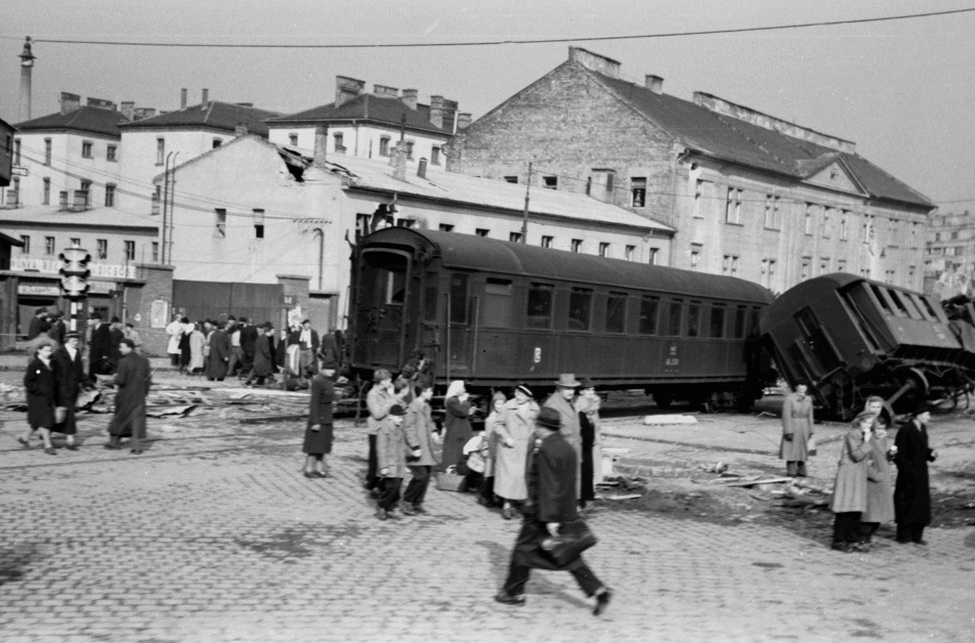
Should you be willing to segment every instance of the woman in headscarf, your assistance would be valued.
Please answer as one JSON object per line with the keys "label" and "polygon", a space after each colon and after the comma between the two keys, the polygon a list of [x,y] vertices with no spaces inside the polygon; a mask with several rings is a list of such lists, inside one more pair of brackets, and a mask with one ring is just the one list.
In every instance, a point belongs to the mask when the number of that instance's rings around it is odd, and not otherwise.
{"label": "woman in headscarf", "polygon": [[529,445],[539,411],[539,405],[534,401],[532,392],[525,383],[518,383],[514,390],[514,398],[504,403],[503,424],[497,428],[498,442],[495,465],[494,493],[503,499],[502,517],[507,520],[515,516],[515,504],[519,505],[527,499],[528,493],[525,475]]}
{"label": "woman in headscarf", "polygon": [[453,380],[448,388],[445,401],[445,410],[443,452],[442,460],[440,466],[444,468],[458,464],[464,459],[463,448],[473,435],[473,431],[469,419],[476,409],[471,403],[463,381],[459,380]]}
{"label": "woman in headscarf", "polygon": [[483,438],[487,445],[487,456],[485,460],[485,467],[478,497],[478,503],[486,507],[496,506],[494,488],[497,454],[504,425],[504,405],[508,400],[502,392],[497,392],[492,396],[491,411],[485,420]]}
{"label": "woman in headscarf", "polygon": [[188,366],[188,372],[191,374],[199,374],[203,372],[204,366],[204,348],[206,344],[206,338],[202,332],[200,323],[195,323],[189,337],[190,352],[191,354]]}
{"label": "woman in headscarf", "polygon": [[579,416],[582,447],[580,469],[580,490],[579,501],[580,507],[585,507],[587,501],[595,500],[595,485],[602,480],[601,461],[600,417],[599,412],[601,401],[595,390],[595,386],[591,379],[583,378],[581,382],[580,393],[574,402],[574,407]]}
{"label": "woman in headscarf", "polygon": [[51,429],[55,425],[56,397],[56,384],[52,359],[54,344],[46,335],[42,340],[35,339],[36,345],[34,356],[27,368],[24,378],[28,410],[27,417],[30,428],[17,440],[25,447],[30,448],[30,439],[36,430],[40,430],[46,454],[53,455],[57,453],[51,442]]}
{"label": "woman in headscarf", "polygon": [[842,442],[841,451],[830,508],[835,515],[832,549],[847,552],[858,549],[861,515],[867,508],[867,483],[868,457],[871,451],[872,426],[876,416],[870,412],[862,412],[855,418]]}

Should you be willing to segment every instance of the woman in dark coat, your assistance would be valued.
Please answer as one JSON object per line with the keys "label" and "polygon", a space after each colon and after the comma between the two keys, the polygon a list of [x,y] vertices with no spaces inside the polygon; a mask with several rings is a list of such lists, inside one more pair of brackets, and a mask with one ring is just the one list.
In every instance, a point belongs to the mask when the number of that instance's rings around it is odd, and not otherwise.
{"label": "woman in dark coat", "polygon": [[911,420],[899,429],[895,440],[896,452],[894,459],[898,472],[894,494],[895,516],[897,524],[897,541],[901,543],[911,542],[924,545],[923,530],[931,521],[931,513],[928,462],[933,462],[937,456],[936,452],[929,448],[926,426],[932,416],[926,407],[921,407],[914,414]]}
{"label": "woman in dark coat", "polygon": [[441,462],[439,466],[443,469],[451,465],[457,465],[464,457],[463,448],[473,435],[473,430],[468,417],[476,410],[469,400],[469,395],[466,391],[463,381],[455,380],[450,385],[447,392],[445,402],[445,409],[443,451]]}
{"label": "woman in dark coat", "polygon": [[56,380],[52,361],[53,341],[46,338],[37,345],[34,357],[28,365],[24,378],[28,410],[28,422],[31,428],[18,440],[25,448],[30,446],[29,440],[36,430],[40,430],[46,454],[53,455],[57,453],[51,442],[51,428],[55,425],[56,393]]}
{"label": "woman in dark coat", "polygon": [[267,377],[274,381],[275,363],[275,357],[273,347],[273,338],[274,330],[273,326],[269,322],[264,325],[262,334],[259,335],[255,341],[253,368],[245,384],[251,384],[252,380],[256,379],[258,385],[263,385]]}
{"label": "woman in dark coat", "polygon": [[309,416],[304,437],[303,452],[307,455],[303,474],[308,478],[323,478],[328,477],[324,456],[331,452],[333,440],[333,412],[332,405],[335,397],[333,377],[338,364],[333,359],[321,364],[320,372],[312,378],[311,387]]}
{"label": "woman in dark coat", "polygon": [[210,357],[207,367],[206,375],[209,380],[223,381],[227,374],[230,354],[230,342],[224,324],[219,324],[217,328],[212,334],[210,338]]}
{"label": "woman in dark coat", "polygon": [[115,398],[115,413],[108,427],[110,442],[104,445],[107,449],[119,449],[121,438],[131,437],[131,451],[134,455],[143,453],[141,442],[146,436],[146,399],[152,383],[151,376],[152,370],[148,359],[134,351],[134,342],[126,337],[119,342],[122,356],[114,380],[117,390]]}

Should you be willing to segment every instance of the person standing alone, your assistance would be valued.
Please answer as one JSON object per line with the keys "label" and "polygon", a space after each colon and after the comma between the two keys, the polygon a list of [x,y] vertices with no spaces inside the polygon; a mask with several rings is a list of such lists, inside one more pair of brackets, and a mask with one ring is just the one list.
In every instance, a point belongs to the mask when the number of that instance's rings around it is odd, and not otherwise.
{"label": "person standing alone", "polygon": [[806,462],[809,454],[808,447],[809,438],[813,436],[813,409],[812,398],[808,394],[808,384],[801,380],[796,384],[794,392],[786,395],[783,405],[781,418],[783,430],[780,448],[780,459],[787,461],[787,476],[807,477]]}

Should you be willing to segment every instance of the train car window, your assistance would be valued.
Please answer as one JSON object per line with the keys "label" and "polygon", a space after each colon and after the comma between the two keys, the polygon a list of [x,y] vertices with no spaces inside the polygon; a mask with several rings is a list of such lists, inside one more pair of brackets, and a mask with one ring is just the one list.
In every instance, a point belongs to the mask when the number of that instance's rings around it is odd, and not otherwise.
{"label": "train car window", "polygon": [[573,288],[570,293],[569,302],[568,330],[577,331],[586,331],[590,330],[591,323],[592,297],[593,291],[589,289]]}
{"label": "train car window", "polygon": [[450,323],[461,324],[466,324],[468,320],[468,298],[469,276],[465,274],[460,274],[456,273],[451,275],[450,292]]}
{"label": "train car window", "polygon": [[734,323],[734,339],[743,339],[745,335],[746,307],[740,306],[736,309]]}
{"label": "train car window", "polygon": [[923,319],[923,317],[910,298],[894,290],[887,290],[898,309],[904,314],[914,319]]}
{"label": "train car window", "polygon": [[438,283],[438,274],[434,272],[428,272],[425,277],[424,298],[424,321],[436,321],[437,317]]}
{"label": "train car window", "polygon": [[725,316],[726,310],[725,306],[715,305],[711,307],[710,322],[710,338],[723,338],[725,333]]}
{"label": "train car window", "polygon": [[513,309],[513,289],[512,282],[508,280],[503,280],[488,278],[484,287],[484,303],[482,317],[482,325],[490,327],[499,327],[508,328],[512,327]]}
{"label": "train car window", "polygon": [[688,314],[687,337],[698,337],[700,334],[700,320],[701,306],[700,302],[690,302],[688,309]]}
{"label": "train car window", "polygon": [[794,319],[805,339],[805,346],[810,353],[807,363],[820,367],[816,374],[823,375],[833,371],[841,365],[839,357],[818,320],[810,308],[806,307],[796,313]]}
{"label": "train car window", "polygon": [[940,317],[932,306],[927,298],[923,296],[913,295],[920,310],[926,314],[929,320],[936,321],[940,321]]}
{"label": "train car window", "polygon": [[882,289],[876,285],[871,284],[871,288],[879,304],[883,311],[889,314],[893,314],[890,304],[884,294]]}
{"label": "train car window", "polygon": [[668,329],[668,335],[673,336],[680,336],[682,324],[683,300],[676,299],[671,301],[669,310]]}
{"label": "train car window", "polygon": [[757,337],[760,333],[760,325],[761,309],[757,308],[753,308],[751,311],[747,334],[748,337]]}
{"label": "train car window", "polygon": [[554,290],[554,286],[548,284],[536,283],[532,283],[529,289],[528,296],[527,319],[527,327],[537,329],[550,329],[552,321],[552,303]]}
{"label": "train car window", "polygon": [[609,333],[621,333],[625,332],[626,307],[627,297],[626,293],[615,293],[611,292],[608,296],[607,301],[605,325],[605,331]]}
{"label": "train car window", "polygon": [[387,273],[385,288],[386,295],[385,300],[387,304],[393,304],[402,305],[405,299],[406,279],[405,271],[395,270],[391,270]]}
{"label": "train car window", "polygon": [[638,332],[642,335],[657,335],[658,319],[659,299],[655,297],[643,296],[640,303],[639,326]]}

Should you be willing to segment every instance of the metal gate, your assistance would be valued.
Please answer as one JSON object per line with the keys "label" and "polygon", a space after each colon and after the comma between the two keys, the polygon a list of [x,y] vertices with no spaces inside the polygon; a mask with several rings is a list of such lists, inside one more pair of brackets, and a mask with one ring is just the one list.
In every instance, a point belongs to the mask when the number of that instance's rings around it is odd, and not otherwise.
{"label": "metal gate", "polygon": [[280,329],[286,307],[284,297],[284,288],[282,284],[247,284],[216,282],[173,280],[173,305],[176,310],[183,309],[191,321],[210,319],[218,319],[220,315],[232,315],[238,318],[244,316],[257,325],[269,321]]}

